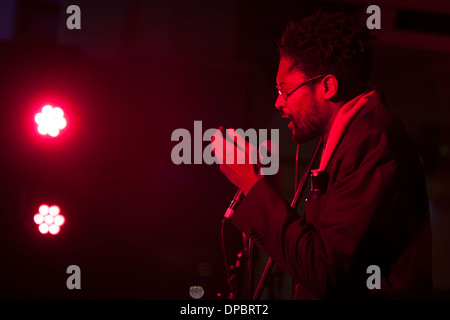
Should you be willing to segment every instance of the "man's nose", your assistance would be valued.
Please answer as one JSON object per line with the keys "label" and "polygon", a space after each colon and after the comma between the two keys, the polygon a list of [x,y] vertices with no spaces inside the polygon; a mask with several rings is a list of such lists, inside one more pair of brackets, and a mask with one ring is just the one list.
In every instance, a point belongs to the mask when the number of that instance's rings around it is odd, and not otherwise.
{"label": "man's nose", "polygon": [[285,107],[285,101],[281,94],[278,94],[277,98],[275,102],[275,107],[279,110],[280,110]]}

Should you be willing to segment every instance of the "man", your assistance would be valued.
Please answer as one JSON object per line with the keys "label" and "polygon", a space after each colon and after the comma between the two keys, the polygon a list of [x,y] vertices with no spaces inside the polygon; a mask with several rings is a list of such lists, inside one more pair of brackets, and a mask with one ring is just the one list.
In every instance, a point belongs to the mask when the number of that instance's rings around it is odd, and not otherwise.
{"label": "man", "polygon": [[[279,92],[275,105],[282,117],[288,118],[292,140],[299,145],[320,136],[325,143],[317,172],[325,182],[319,195],[306,201],[304,218],[297,215],[288,204],[254,168],[251,164],[221,164],[220,169],[246,196],[231,219],[234,225],[246,234],[282,268],[292,276],[295,283],[294,291],[296,299],[371,298],[424,298],[432,291],[431,270],[431,235],[427,195],[419,157],[399,120],[383,105],[379,93],[368,86],[370,63],[368,43],[371,38],[369,31],[354,18],[340,14],[321,13],[305,19],[300,23],[290,23],[279,42],[280,62],[276,81]],[[368,284],[370,266],[377,266],[381,272],[379,288]]]}

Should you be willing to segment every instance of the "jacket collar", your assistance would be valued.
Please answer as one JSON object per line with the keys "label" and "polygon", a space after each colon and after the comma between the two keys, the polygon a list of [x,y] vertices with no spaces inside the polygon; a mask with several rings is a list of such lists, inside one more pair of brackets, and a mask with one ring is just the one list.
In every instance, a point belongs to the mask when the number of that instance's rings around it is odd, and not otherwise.
{"label": "jacket collar", "polygon": [[[329,165],[340,143],[347,132],[361,119],[377,106],[381,104],[381,100],[380,93],[374,89],[363,93],[342,106],[340,111],[334,120],[327,143],[324,148],[319,169],[324,170],[325,171]],[[339,130],[338,126],[345,126]],[[350,115],[353,111],[354,115]]]}

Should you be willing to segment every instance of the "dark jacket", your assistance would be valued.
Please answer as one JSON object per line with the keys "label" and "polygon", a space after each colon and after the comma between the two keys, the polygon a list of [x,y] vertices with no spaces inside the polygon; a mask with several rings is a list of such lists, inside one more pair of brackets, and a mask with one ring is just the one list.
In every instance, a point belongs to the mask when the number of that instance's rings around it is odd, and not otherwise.
{"label": "dark jacket", "polygon": [[[388,298],[422,298],[432,291],[431,268],[431,234],[427,193],[419,156],[401,123],[380,101],[378,94],[361,109],[344,133],[327,167],[328,184],[324,194],[313,200],[306,201],[304,218],[295,213],[287,202],[263,179],[259,180],[249,192],[232,218],[233,224],[248,236],[282,268],[291,275],[296,283],[294,299],[349,299],[377,297]],[[370,265],[377,265],[381,271],[381,289],[368,290],[367,281],[372,274],[367,271]]]}

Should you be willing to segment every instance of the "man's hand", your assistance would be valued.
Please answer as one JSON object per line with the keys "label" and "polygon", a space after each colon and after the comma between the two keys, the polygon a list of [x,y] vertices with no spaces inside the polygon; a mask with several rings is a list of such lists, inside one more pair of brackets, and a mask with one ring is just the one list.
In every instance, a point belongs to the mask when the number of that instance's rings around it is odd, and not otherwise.
{"label": "man's hand", "polygon": [[263,178],[256,166],[258,159],[258,155],[256,147],[248,143],[239,133],[232,129],[227,129],[227,135],[234,138],[235,143],[228,141],[222,132],[222,127],[220,127],[211,139],[213,151],[220,164],[220,170],[231,182],[243,191],[246,196],[247,194],[256,182]]}

